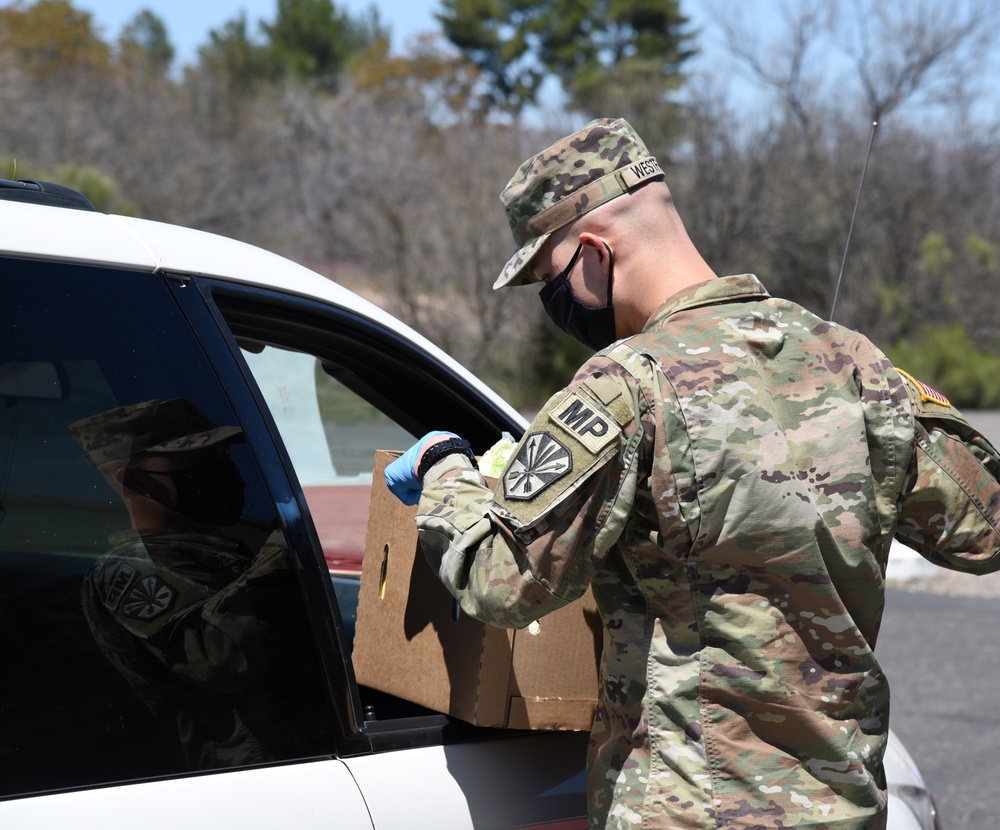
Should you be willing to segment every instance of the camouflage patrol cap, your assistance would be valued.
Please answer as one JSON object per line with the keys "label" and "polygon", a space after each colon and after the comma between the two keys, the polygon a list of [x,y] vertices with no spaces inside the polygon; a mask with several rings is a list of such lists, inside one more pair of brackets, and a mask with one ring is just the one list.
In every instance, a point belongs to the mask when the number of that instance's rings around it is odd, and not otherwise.
{"label": "camouflage patrol cap", "polygon": [[152,400],[113,409],[69,424],[69,430],[83,449],[89,461],[95,465],[127,459],[140,453],[159,453],[186,452],[214,446],[242,435],[242,429],[234,426],[214,426],[195,404],[184,398],[167,400]]}
{"label": "camouflage patrol cap", "polygon": [[531,281],[525,270],[551,233],[582,215],[652,179],[663,175],[659,165],[629,123],[623,119],[596,119],[577,132],[561,139],[523,163],[502,192],[501,197],[517,248],[494,284],[494,289]]}

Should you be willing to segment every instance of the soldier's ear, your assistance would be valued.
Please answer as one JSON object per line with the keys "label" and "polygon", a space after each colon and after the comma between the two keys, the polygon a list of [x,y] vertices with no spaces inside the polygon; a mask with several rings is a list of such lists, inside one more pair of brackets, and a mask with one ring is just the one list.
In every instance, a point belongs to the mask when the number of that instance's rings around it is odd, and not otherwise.
{"label": "soldier's ear", "polygon": [[602,269],[608,274],[613,257],[613,250],[609,242],[604,238],[596,234],[587,231],[579,233],[579,242],[587,248],[592,248]]}

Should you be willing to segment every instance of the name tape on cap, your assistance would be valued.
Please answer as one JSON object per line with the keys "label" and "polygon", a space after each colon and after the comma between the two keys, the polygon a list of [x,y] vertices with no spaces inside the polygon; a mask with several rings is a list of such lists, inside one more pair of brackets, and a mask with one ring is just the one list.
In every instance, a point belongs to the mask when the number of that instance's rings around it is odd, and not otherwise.
{"label": "name tape on cap", "polygon": [[649,179],[663,174],[659,164],[655,158],[649,157],[616,171],[620,177],[622,185],[626,190],[630,190]]}

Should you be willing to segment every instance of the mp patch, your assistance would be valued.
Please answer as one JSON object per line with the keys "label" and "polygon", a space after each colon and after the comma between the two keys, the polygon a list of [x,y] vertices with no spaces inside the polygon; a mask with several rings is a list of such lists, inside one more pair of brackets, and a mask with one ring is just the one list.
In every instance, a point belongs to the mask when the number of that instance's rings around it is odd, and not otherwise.
{"label": "mp patch", "polygon": [[593,454],[597,454],[620,434],[618,423],[602,412],[596,411],[596,406],[574,391],[549,412],[549,419],[586,447]]}
{"label": "mp patch", "polygon": [[130,586],[136,574],[136,570],[127,564],[119,563],[111,578],[110,584],[106,585],[106,595],[104,599],[105,608],[114,613],[122,597]]}
{"label": "mp patch", "polygon": [[503,479],[505,498],[512,500],[528,501],[535,498],[549,486],[572,470],[572,455],[565,445],[548,433],[531,433],[523,442],[516,456],[509,464]]}

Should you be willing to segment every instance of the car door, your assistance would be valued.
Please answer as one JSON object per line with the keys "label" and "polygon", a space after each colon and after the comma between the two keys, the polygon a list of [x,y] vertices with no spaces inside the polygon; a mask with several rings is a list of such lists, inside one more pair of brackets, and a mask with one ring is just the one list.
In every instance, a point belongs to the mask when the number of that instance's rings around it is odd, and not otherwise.
{"label": "car door", "polygon": [[[233,382],[232,356],[207,353],[212,315],[184,310],[187,282],[145,273],[7,258],[2,260],[6,318],[0,330],[0,631],[0,825],[7,827],[171,827],[211,824],[246,827],[372,827],[369,811],[350,771],[338,757],[351,731],[337,721],[349,715],[331,692],[344,665],[336,632],[339,622],[322,559],[315,559],[287,484],[267,470],[281,465],[251,393]],[[178,518],[156,525],[141,504]],[[191,504],[215,506],[214,515],[197,515]],[[177,429],[167,435],[156,432],[176,416]]]}

